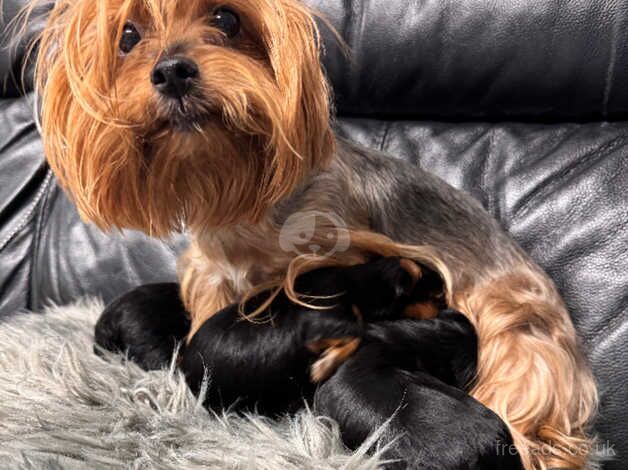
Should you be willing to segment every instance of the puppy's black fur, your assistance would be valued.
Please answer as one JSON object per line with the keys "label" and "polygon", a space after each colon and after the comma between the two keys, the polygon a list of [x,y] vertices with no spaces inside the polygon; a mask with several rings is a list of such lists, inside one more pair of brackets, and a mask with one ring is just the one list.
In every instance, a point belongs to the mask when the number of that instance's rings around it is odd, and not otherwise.
{"label": "puppy's black fur", "polygon": [[[302,407],[304,398],[310,399],[316,387],[310,379],[310,369],[320,355],[306,347],[325,339],[362,337],[364,324],[355,316],[353,306],[357,307],[365,322],[381,318],[390,318],[390,312],[399,311],[408,303],[414,287],[410,276],[400,267],[398,259],[382,259],[368,264],[346,268],[326,268],[305,274],[297,280],[295,287],[309,305],[316,305],[320,310],[295,304],[282,293],[274,299],[265,318],[258,318],[257,324],[244,320],[236,305],[223,309],[205,322],[186,348],[181,365],[193,390],[199,391],[206,370],[211,380],[207,393],[206,404],[212,408],[234,406],[240,409],[256,409],[266,415],[293,411]],[[245,313],[252,313],[269,295],[264,293],[252,299],[245,306]]]}
{"label": "puppy's black fur", "polygon": [[108,305],[101,315],[95,327],[95,351],[98,355],[101,349],[128,354],[129,358],[146,370],[159,369],[170,363],[177,344],[181,344],[190,327],[190,323],[179,295],[179,286],[175,283],[144,285],[122,296]]}
{"label": "puppy's black fur", "polygon": [[[303,275],[297,281],[296,288],[308,303],[323,308],[315,309],[294,304],[281,293],[274,299],[261,323],[252,323],[242,318],[237,305],[226,308],[209,319],[195,335],[182,353],[181,366],[192,389],[198,393],[206,375],[209,379],[205,404],[212,408],[256,409],[266,414],[290,412],[302,407],[304,400],[313,401],[316,412],[333,417],[340,424],[343,440],[353,449],[388,421],[384,435],[391,442],[384,454],[390,468],[463,469],[522,469],[506,425],[492,412],[462,391],[472,383],[477,361],[477,339],[473,327],[463,315],[447,309],[431,320],[404,319],[404,308],[417,300],[434,299],[434,290],[443,288],[430,271],[415,284],[396,258],[384,258],[363,265],[346,268],[326,268]],[[153,285],[128,294],[107,308],[97,326],[97,343],[107,349],[124,350],[144,367],[161,367],[169,360],[175,340],[183,338],[187,319],[173,286]],[[317,386],[310,381],[310,368],[321,356],[310,345],[332,338],[360,338],[361,345],[328,380]],[[270,295],[263,292],[245,305],[245,313],[253,311]],[[168,334],[168,325],[176,325],[175,334]]]}
{"label": "puppy's black fur", "polygon": [[389,460],[386,469],[493,469],[514,470],[523,468],[507,427],[496,414],[461,390],[470,383],[474,370],[468,366],[475,363],[477,341],[474,331],[466,318],[459,313],[448,310],[440,313],[437,319],[420,321],[403,319],[370,326],[360,349],[340,367],[334,375],[317,389],[313,406],[317,413],[331,417],[339,423],[344,442],[351,448],[359,446],[371,433],[385,424],[383,430],[384,458]]}

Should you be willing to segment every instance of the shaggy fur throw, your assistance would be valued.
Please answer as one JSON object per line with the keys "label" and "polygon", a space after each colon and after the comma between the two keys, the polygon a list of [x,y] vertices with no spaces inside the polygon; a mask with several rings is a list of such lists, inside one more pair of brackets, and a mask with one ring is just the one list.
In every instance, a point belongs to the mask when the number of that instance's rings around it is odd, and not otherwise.
{"label": "shaggy fur throw", "polygon": [[119,356],[108,355],[104,360],[93,354],[93,327],[103,307],[98,301],[87,301],[64,307],[51,307],[42,314],[24,313],[0,320],[0,468],[39,469],[109,469],[122,468],[145,469],[326,469],[337,468],[366,470],[378,468],[377,456],[369,456],[366,452],[377,436],[353,454],[342,446],[336,424],[305,410],[295,416],[275,421],[255,415],[240,416],[227,412],[217,416],[206,411],[188,389],[182,376],[174,367],[160,372],[146,372]]}

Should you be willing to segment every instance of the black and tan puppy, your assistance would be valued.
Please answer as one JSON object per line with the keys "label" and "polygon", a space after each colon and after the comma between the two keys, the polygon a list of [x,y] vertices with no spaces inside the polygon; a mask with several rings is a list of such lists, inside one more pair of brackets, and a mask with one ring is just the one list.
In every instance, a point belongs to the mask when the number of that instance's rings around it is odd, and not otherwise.
{"label": "black and tan puppy", "polygon": [[[211,381],[207,393],[207,404],[212,407],[233,406],[240,408],[254,408],[266,414],[280,413],[302,408],[304,398],[311,398],[316,384],[331,375],[337,366],[353,354],[358,348],[366,326],[369,322],[399,317],[404,313],[431,313],[442,285],[434,272],[397,258],[384,258],[365,264],[351,267],[325,268],[302,275],[296,282],[296,287],[306,305],[297,305],[281,292],[272,302],[265,317],[254,323],[244,320],[237,305],[224,309],[205,322],[186,348],[181,365],[193,390],[199,390],[206,371]],[[247,303],[244,308],[246,313],[255,311],[267,299],[268,293],[262,293]]]}
{"label": "black and tan puppy", "polygon": [[[507,427],[496,415],[462,391],[473,381],[477,358],[477,338],[473,327],[464,316],[451,310],[435,311],[440,305],[439,295],[442,285],[434,273],[396,258],[384,258],[367,264],[348,268],[326,268],[301,276],[297,281],[298,290],[313,308],[295,304],[281,293],[271,302],[264,322],[252,323],[243,319],[237,305],[222,310],[207,321],[182,353],[181,366],[193,390],[198,393],[205,378],[209,378],[205,405],[215,409],[230,406],[237,409],[255,409],[269,415],[293,411],[314,398],[315,411],[338,420],[345,443],[353,449],[388,421],[385,435],[391,442],[384,454],[394,468],[485,469],[516,469],[522,467]],[[172,354],[172,337],[163,326],[178,323],[181,332],[187,321],[181,304],[166,297],[174,291],[174,286],[154,285],[150,289],[125,296],[107,308],[97,326],[96,341],[107,349],[128,350],[130,356],[144,366],[157,366]],[[254,311],[270,294],[262,293],[246,304],[245,312]]]}
{"label": "black and tan puppy", "polygon": [[129,358],[146,370],[160,369],[170,363],[174,351],[186,334],[190,323],[179,296],[179,286],[175,283],[160,283],[141,286],[125,294],[108,305],[100,316],[95,328],[95,351],[98,355],[102,348],[109,351],[126,353]]}
{"label": "black and tan puppy", "polygon": [[[250,299],[244,306],[244,312],[237,303],[222,310],[207,321],[190,343],[182,347],[181,365],[193,390],[199,390],[206,371],[211,375],[211,385],[207,393],[207,405],[213,407],[255,408],[268,415],[302,408],[304,398],[312,397],[316,383],[330,375],[337,366],[358,348],[365,322],[391,318],[397,311],[416,318],[435,314],[441,302],[442,283],[436,274],[409,261],[396,258],[383,258],[366,264],[350,267],[320,269],[303,275],[297,280],[296,288],[307,305],[294,304],[283,292],[274,298],[264,316],[248,321],[242,316],[255,311],[271,294],[264,292]],[[108,350],[126,352],[131,359],[146,369],[161,368],[169,362],[176,344],[184,338],[189,321],[177,294],[176,284],[155,284],[138,288],[110,304],[103,313],[96,326],[95,338],[98,346]]]}
{"label": "black and tan puppy", "polygon": [[406,469],[447,470],[451,469],[514,470],[523,468],[508,429],[497,415],[464,392],[473,379],[476,361],[477,338],[471,325],[462,314],[446,309],[434,319],[420,321],[404,319],[371,324],[359,349],[325,382],[319,386],[315,394],[314,408],[317,413],[331,417],[338,422],[344,441],[349,448],[357,448],[374,432],[384,425],[381,443],[386,443],[382,457],[387,460],[386,469]]}

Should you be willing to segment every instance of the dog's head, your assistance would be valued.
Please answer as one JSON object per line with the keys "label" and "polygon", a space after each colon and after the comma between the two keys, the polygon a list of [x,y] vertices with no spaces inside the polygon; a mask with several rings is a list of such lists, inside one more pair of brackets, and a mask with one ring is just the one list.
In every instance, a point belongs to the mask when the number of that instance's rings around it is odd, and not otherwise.
{"label": "dog's head", "polygon": [[290,193],[307,175],[326,164],[333,152],[334,140],[329,121],[330,108],[328,87],[320,65],[318,29],[309,10],[296,0],[58,0],[40,41],[37,74],[41,103],[41,122],[47,158],[63,185],[69,190],[83,217],[106,229],[113,226],[139,229],[154,235],[164,235],[185,225],[200,230],[259,219],[269,207]]}

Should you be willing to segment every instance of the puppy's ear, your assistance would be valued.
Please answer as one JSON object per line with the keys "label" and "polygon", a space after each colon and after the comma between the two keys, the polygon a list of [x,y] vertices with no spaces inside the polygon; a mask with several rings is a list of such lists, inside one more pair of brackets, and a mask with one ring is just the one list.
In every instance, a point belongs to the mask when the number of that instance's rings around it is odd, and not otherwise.
{"label": "puppy's ear", "polygon": [[414,263],[410,261],[402,266],[402,260],[395,257],[378,258],[368,263],[350,267],[345,271],[346,281],[346,295],[348,300],[358,308],[366,321],[373,321],[400,317],[402,313],[402,307],[406,305],[417,281],[421,274],[420,268]]}
{"label": "puppy's ear", "polygon": [[[335,149],[335,141],[330,122],[331,116],[330,90],[320,62],[321,49],[319,31],[311,11],[298,0],[278,0],[278,16],[272,23],[270,34],[266,38],[270,63],[280,94],[276,97],[281,101],[282,117],[282,127],[286,146],[285,150],[291,154],[289,158],[283,160],[275,171],[288,172],[303,169],[307,173],[326,164],[330,161]],[[292,169],[289,162],[299,166]]]}
{"label": "puppy's ear", "polygon": [[363,265],[354,266],[349,273],[349,277],[355,289],[362,291],[368,289],[379,293],[380,295],[386,293],[387,297],[393,300],[397,300],[411,295],[417,283],[422,278],[422,270],[416,263],[408,259],[393,257],[384,257]]}

